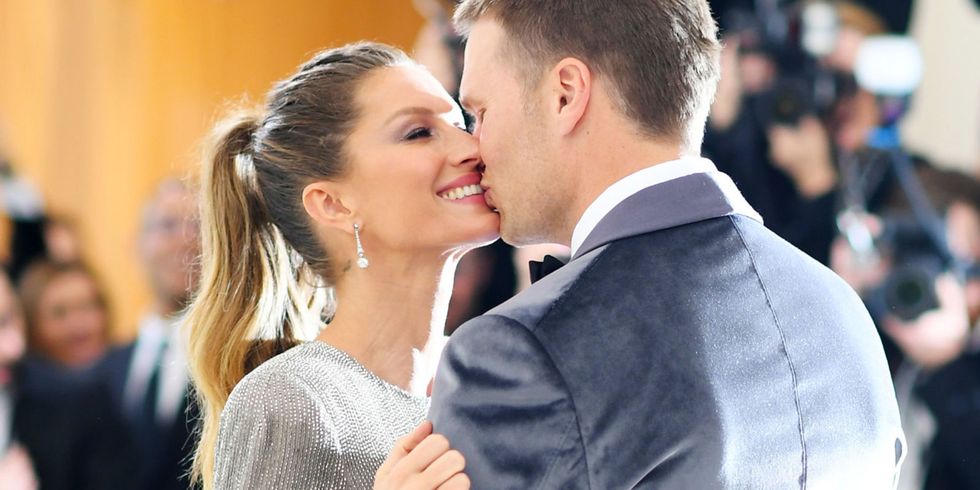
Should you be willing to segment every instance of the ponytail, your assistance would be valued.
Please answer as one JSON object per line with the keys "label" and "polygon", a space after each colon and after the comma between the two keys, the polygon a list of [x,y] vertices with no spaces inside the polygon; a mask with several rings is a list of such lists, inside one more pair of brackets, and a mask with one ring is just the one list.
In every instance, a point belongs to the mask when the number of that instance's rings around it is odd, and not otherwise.
{"label": "ponytail", "polygon": [[329,317],[326,289],[315,284],[335,284],[337,270],[302,204],[302,191],[311,182],[339,179],[346,173],[345,145],[358,117],[358,107],[352,96],[365,76],[377,68],[411,63],[406,54],[394,48],[374,43],[358,43],[318,53],[290,78],[276,84],[269,93],[264,120],[253,114],[239,114],[216,126],[203,165],[201,216],[202,224],[202,274],[200,287],[184,321],[190,330],[190,371],[195,382],[203,421],[191,476],[211,489],[220,415],[233,388],[251,369],[303,340],[313,340],[322,324],[320,314]]}
{"label": "ponytail", "polygon": [[233,388],[249,371],[268,359],[310,337],[309,332],[296,331],[305,327],[319,326],[312,276],[269,218],[258,183],[253,158],[253,137],[261,121],[255,114],[238,114],[218,125],[211,136],[203,164],[201,213],[202,225],[202,275],[200,287],[186,317],[186,325],[190,330],[189,353],[190,367],[202,414],[200,438],[193,462],[192,477],[194,481],[203,481],[205,490],[213,487],[213,471],[220,415]]}

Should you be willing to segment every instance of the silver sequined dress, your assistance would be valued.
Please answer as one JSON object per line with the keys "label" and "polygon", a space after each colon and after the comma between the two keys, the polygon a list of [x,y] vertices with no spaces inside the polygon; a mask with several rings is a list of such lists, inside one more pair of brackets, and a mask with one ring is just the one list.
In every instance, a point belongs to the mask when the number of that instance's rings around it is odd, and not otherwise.
{"label": "silver sequined dress", "polygon": [[413,395],[378,378],[348,355],[322,342],[309,342],[295,347],[266,362],[245,377],[234,389],[221,415],[216,454],[215,489],[372,489],[374,474],[398,438],[410,432],[425,419],[429,405],[428,398]]}

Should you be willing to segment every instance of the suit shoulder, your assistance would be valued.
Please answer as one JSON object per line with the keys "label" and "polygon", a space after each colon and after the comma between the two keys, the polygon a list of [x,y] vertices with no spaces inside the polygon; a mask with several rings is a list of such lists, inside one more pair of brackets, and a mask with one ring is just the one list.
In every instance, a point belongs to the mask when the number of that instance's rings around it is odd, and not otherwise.
{"label": "suit shoulder", "polygon": [[530,350],[538,350],[538,343],[531,328],[513,317],[502,313],[488,313],[472,319],[460,326],[450,337],[445,348],[447,352],[459,354],[463,351],[478,351],[480,356],[485,356],[488,351],[493,352],[504,349],[525,351]]}
{"label": "suit shoulder", "polygon": [[820,287],[825,294],[832,292],[840,305],[856,308],[861,311],[865,310],[862,302],[856,292],[838,275],[830,269],[758,223],[733,216],[732,221],[746,250],[751,257],[761,282],[767,287],[778,286],[780,282],[796,284],[789,290],[798,293],[800,288]]}
{"label": "suit shoulder", "polygon": [[443,353],[440,370],[458,372],[475,370],[490,374],[497,371],[500,376],[513,376],[515,372],[520,372],[519,377],[532,372],[536,375],[521,380],[521,383],[529,385],[542,384],[551,384],[564,387],[565,382],[553,359],[551,351],[533,329],[511,318],[496,314],[487,314],[469,321],[457,330],[450,338]]}

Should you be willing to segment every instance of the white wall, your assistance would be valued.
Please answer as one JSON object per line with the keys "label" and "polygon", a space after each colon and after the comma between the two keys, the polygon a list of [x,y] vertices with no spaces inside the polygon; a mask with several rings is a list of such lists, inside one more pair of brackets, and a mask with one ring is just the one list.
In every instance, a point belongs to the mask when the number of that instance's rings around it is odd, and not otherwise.
{"label": "white wall", "polygon": [[903,136],[907,147],[932,159],[937,165],[964,170],[975,175],[980,175],[980,11],[972,0],[917,0],[911,30],[912,35],[919,41],[926,64],[924,78],[903,128]]}

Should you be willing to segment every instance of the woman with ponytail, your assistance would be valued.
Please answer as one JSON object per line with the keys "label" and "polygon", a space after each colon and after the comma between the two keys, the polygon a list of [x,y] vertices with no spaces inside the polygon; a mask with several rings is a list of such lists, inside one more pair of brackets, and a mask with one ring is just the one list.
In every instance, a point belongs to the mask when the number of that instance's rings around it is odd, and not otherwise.
{"label": "woman with ponytail", "polygon": [[188,313],[191,367],[204,416],[193,472],[206,488],[316,489],[391,488],[469,488],[462,457],[424,421],[428,407],[426,388],[438,358],[455,266],[463,252],[496,239],[499,219],[482,198],[477,141],[465,131],[462,112],[434,78],[396,49],[376,44],[357,44],[320,53],[270,91],[264,111],[234,115],[216,128],[204,164],[202,183],[203,274],[200,288]]}

